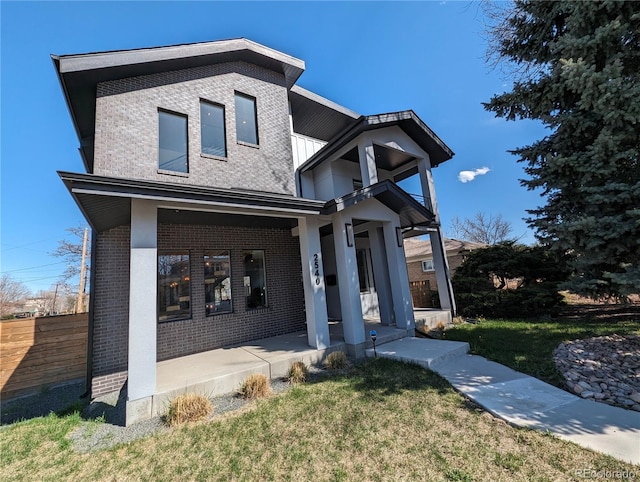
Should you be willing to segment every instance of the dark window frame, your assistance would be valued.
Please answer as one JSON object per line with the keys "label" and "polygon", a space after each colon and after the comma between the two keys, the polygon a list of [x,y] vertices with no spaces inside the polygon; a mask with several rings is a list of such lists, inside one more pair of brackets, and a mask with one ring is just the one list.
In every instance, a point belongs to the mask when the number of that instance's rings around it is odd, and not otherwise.
{"label": "dark window frame", "polygon": [[[259,132],[257,108],[257,98],[253,96],[237,91],[234,91],[234,107],[235,111],[236,131],[236,140],[238,144],[244,145],[252,147],[259,147],[260,144],[259,139]],[[255,143],[244,139],[240,139],[238,135],[239,129],[238,130],[239,121],[237,105],[237,99],[238,97],[250,100],[253,102],[253,116],[255,135]]]}
{"label": "dark window frame", "polygon": [[[243,282],[245,305],[245,310],[250,311],[269,308],[269,299],[267,281],[267,274],[266,249],[242,249],[243,265]],[[246,289],[247,285],[245,284],[247,276],[246,263],[246,257],[250,252],[252,256],[254,252],[262,252],[262,266],[264,281],[264,285],[263,287],[264,293],[259,297],[265,301],[260,305],[254,306],[250,306],[250,297],[255,299],[255,295],[251,293],[247,296]],[[251,290],[253,291],[253,289],[250,285]]]}
{"label": "dark window frame", "polygon": [[[193,310],[192,297],[193,299],[192,286],[191,265],[192,257],[189,250],[178,250],[167,249],[163,250],[158,250],[157,257],[157,266],[156,270],[157,274],[157,323],[164,323],[188,320],[193,318]],[[187,256],[187,264],[188,270],[186,282],[188,286],[188,314],[182,314],[173,318],[169,318],[161,319],[161,313],[168,313],[168,311],[161,312],[161,297],[160,260],[161,256]],[[178,294],[178,303],[181,303],[180,299],[182,295]]]}
{"label": "dark window frame", "polygon": [[[205,301],[205,316],[208,317],[232,313],[234,312],[233,293],[233,272],[231,260],[231,249],[209,249],[204,251],[203,256],[204,289]],[[215,253],[220,253],[222,252],[227,253],[228,264],[229,266],[228,270],[229,288],[229,298],[230,306],[229,310],[219,311],[207,312],[207,300],[206,302],[207,293],[206,280],[207,282],[206,263],[205,258],[208,256],[215,256]]]}
{"label": "dark window frame", "polygon": [[[358,276],[360,293],[372,293],[372,285],[370,277],[369,268],[370,261],[369,259],[368,252],[369,250],[365,248],[356,248],[356,261]],[[360,261],[359,256],[362,255],[362,265],[357,261]],[[360,271],[362,267],[364,271]]]}
{"label": "dark window frame", "polygon": [[[190,170],[189,169],[190,165],[189,160],[189,115],[182,113],[159,107],[158,108],[158,117],[157,115],[158,123],[158,170],[162,173],[175,174],[184,176],[189,174]],[[183,118],[185,121],[185,157],[186,171],[175,170],[166,168],[161,166],[160,161],[161,142],[162,138],[160,131],[160,118],[161,114],[170,115]]]}
{"label": "dark window frame", "polygon": [[[201,156],[214,158],[217,159],[222,159],[226,160],[228,156],[227,136],[226,121],[226,109],[225,105],[202,98],[199,99],[200,113],[200,150]],[[203,132],[204,124],[202,118],[202,103],[214,107],[219,107],[222,111],[222,124],[224,147],[224,155],[222,156],[215,154],[207,153],[203,151]]]}

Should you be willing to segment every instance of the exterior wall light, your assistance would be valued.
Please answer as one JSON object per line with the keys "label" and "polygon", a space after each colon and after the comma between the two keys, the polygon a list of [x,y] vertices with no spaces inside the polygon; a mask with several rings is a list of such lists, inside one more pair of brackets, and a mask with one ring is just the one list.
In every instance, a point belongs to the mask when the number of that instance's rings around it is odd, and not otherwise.
{"label": "exterior wall light", "polygon": [[401,227],[396,227],[396,233],[397,245],[399,248],[403,247],[403,235]]}
{"label": "exterior wall light", "polygon": [[347,245],[349,247],[353,247],[354,245],[354,236],[353,227],[351,223],[345,223],[345,229],[346,233]]}

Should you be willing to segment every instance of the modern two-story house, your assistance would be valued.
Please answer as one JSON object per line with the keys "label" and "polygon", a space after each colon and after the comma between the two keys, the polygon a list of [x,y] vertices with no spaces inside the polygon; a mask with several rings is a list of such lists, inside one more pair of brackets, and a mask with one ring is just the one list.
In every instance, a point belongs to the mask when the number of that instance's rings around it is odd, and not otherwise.
{"label": "modern two-story house", "polygon": [[[79,140],[86,173],[58,173],[93,229],[90,323],[90,388],[93,396],[120,389],[127,382],[127,422],[151,416],[151,401],[156,389],[156,363],[247,341],[306,330],[309,347],[321,349],[329,345],[329,320],[341,321],[345,344],[353,357],[363,356],[365,341],[364,316],[376,316],[382,323],[412,331],[414,321],[402,238],[415,234],[430,234],[442,308],[456,310],[441,235],[432,169],[453,156],[452,150],[412,111],[363,116],[295,85],[305,67],[304,61],[244,39],[144,49],[52,56]],[[414,174],[420,178],[422,202],[409,195],[396,184]]]}

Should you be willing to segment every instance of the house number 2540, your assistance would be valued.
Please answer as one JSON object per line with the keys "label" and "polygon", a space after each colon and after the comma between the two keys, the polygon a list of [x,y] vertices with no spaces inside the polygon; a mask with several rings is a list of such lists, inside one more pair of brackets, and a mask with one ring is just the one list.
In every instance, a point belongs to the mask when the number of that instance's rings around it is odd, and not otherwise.
{"label": "house number 2540", "polygon": [[319,255],[320,254],[316,253],[313,256],[313,274],[315,278],[315,284],[320,286],[321,280],[319,268]]}

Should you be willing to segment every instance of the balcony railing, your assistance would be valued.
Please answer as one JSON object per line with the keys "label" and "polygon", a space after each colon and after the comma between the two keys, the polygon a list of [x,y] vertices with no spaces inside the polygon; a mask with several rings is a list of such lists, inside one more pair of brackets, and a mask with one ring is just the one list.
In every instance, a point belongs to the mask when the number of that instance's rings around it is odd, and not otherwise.
{"label": "balcony railing", "polygon": [[410,193],[408,193],[409,195],[421,204],[426,207],[429,211],[433,213],[433,209],[432,204],[430,199],[418,194]]}

